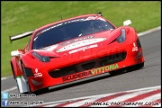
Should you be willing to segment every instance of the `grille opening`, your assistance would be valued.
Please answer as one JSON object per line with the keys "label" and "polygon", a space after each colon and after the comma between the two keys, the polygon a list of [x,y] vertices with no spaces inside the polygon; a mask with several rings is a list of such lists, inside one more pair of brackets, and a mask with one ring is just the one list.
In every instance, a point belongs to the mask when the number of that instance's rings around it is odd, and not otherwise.
{"label": "grille opening", "polygon": [[84,64],[82,66],[84,70],[88,70],[94,68],[96,63],[95,62],[92,62]]}
{"label": "grille opening", "polygon": [[54,78],[62,77],[68,75],[76,73],[87,70],[103,66],[111,64],[122,61],[123,60],[126,58],[126,52],[121,52],[119,53],[113,54],[111,55],[96,59],[89,61],[84,62],[70,66],[60,69],[56,70],[53,70],[49,72],[49,75]]}
{"label": "grille opening", "polygon": [[58,70],[53,70],[49,72],[49,75],[54,78],[56,78],[64,76],[75,73],[74,66],[68,66],[70,67],[66,67]]}
{"label": "grille opening", "polygon": [[100,64],[103,64],[100,66],[104,66],[110,64],[111,64],[124,60],[126,56],[126,52],[121,52],[123,53],[119,53],[108,56],[101,58],[99,59],[101,60]]}

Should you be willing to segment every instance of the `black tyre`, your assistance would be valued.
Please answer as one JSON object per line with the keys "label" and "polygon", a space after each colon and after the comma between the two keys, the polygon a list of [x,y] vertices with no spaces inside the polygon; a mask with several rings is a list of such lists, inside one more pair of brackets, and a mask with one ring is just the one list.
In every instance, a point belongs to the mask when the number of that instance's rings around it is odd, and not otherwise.
{"label": "black tyre", "polygon": [[26,82],[27,88],[28,88],[28,92],[24,93],[26,94],[27,93],[31,93],[30,85],[29,85],[27,76],[25,70],[24,65],[22,63],[23,74],[24,72],[23,76]]}
{"label": "black tyre", "polygon": [[34,91],[34,94],[38,95],[44,93],[48,92],[50,90],[48,88],[44,88],[36,91]]}
{"label": "black tyre", "polygon": [[112,75],[112,76],[121,74],[125,73],[125,69],[120,69],[118,70],[112,71],[111,70],[110,75]]}
{"label": "black tyre", "polygon": [[132,71],[137,70],[144,67],[144,62],[139,64],[126,68],[128,69],[125,69],[129,72]]}
{"label": "black tyre", "polygon": [[20,91],[17,80],[16,81],[17,88],[19,92],[20,94]]}
{"label": "black tyre", "polygon": [[[30,93],[30,90],[28,82],[25,80],[25,82],[27,86],[26,86],[28,90],[29,91],[21,93],[22,94],[26,94]],[[20,94],[20,89],[17,81],[16,79],[16,84],[19,92]]]}

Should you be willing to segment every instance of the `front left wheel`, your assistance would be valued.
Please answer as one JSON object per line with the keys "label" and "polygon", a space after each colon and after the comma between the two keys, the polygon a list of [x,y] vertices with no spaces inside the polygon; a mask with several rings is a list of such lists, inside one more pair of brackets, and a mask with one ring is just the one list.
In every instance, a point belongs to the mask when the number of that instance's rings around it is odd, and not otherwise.
{"label": "front left wheel", "polygon": [[19,92],[19,93],[23,94],[26,93],[30,93],[30,88],[28,82],[22,77],[24,76],[20,76],[16,78],[17,87]]}
{"label": "front left wheel", "polygon": [[16,79],[17,86],[19,93],[31,93],[30,84],[29,86],[28,79],[26,73],[25,68],[22,62],[21,67],[22,65],[23,75],[21,76],[17,76]]}

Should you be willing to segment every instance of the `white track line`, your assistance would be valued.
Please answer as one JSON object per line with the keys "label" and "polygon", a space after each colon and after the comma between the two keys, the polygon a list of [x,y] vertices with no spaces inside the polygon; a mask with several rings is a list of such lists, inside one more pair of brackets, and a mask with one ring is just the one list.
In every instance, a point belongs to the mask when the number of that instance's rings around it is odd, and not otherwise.
{"label": "white track line", "polygon": [[[44,107],[46,105],[50,105],[48,104],[52,105],[50,104],[56,105],[56,104],[64,102],[77,100],[89,98],[90,99],[98,97],[100,98],[101,97],[110,95],[119,93],[124,92],[134,92],[138,91],[136,92],[140,91],[144,91],[145,92],[147,90],[159,88],[161,88],[161,85],[156,86],[148,87],[136,89],[125,91],[115,92],[115,93],[101,94],[97,95],[87,96],[76,98],[61,100],[57,101],[47,102],[43,103]],[[35,106],[33,105],[28,105],[31,106]]]}
{"label": "white track line", "polygon": [[72,103],[64,106],[62,107],[78,107],[82,105],[86,105],[84,104],[88,102],[89,103],[90,103],[95,101],[101,98],[99,97],[94,97],[96,98],[91,98],[87,99],[77,102]]}
{"label": "white track line", "polygon": [[1,81],[7,79],[7,77],[3,77],[2,76]]}
{"label": "white track line", "polygon": [[9,89],[7,89],[3,91],[0,92],[7,92],[17,89],[17,87],[15,86]]}
{"label": "white track line", "polygon": [[12,78],[13,76],[12,75],[7,77],[3,77],[2,76],[1,81],[4,80],[9,79],[7,78]]}
{"label": "white track line", "polygon": [[[160,96],[161,98],[161,93],[160,93],[153,95],[143,99],[136,101],[134,102],[144,102],[142,103],[152,102],[156,100],[157,98],[158,100]],[[131,105],[124,105],[124,107],[129,107]],[[135,107],[141,106],[142,105],[138,105],[138,103]],[[157,106],[157,105],[156,104],[156,106]]]}
{"label": "white track line", "polygon": [[141,36],[143,36],[150,33],[161,29],[161,26],[157,27],[146,31],[144,32],[138,33],[139,38]]}

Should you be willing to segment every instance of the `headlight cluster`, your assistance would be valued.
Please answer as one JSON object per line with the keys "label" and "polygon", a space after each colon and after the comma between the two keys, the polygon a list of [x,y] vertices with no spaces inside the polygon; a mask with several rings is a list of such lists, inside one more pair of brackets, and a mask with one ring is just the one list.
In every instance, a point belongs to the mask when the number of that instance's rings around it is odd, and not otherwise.
{"label": "headlight cluster", "polygon": [[120,35],[116,40],[120,43],[125,41],[126,37],[126,30],[125,29],[121,29],[121,34]]}
{"label": "headlight cluster", "polygon": [[36,52],[32,52],[33,55],[41,61],[44,62],[49,62],[50,60],[50,58],[46,56],[42,56]]}

